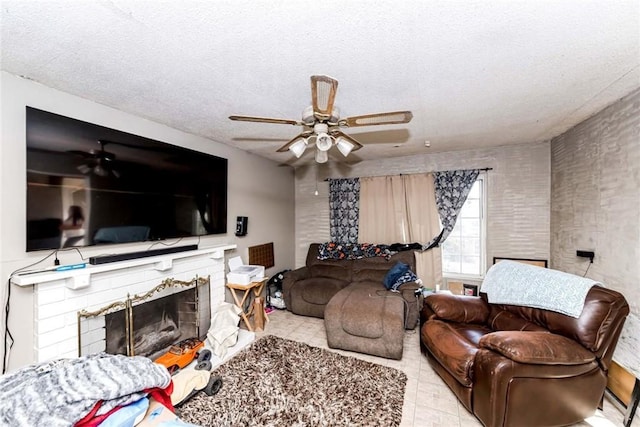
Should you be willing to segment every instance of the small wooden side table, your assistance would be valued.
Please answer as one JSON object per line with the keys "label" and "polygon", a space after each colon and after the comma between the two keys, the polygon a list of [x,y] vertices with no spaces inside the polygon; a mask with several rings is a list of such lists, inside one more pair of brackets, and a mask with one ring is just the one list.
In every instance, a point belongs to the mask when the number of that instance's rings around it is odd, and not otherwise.
{"label": "small wooden side table", "polygon": [[[241,309],[241,316],[248,330],[252,332],[255,330],[260,331],[264,330],[264,323],[269,321],[268,317],[264,310],[264,299],[260,297],[268,277],[250,283],[246,285],[227,283],[226,287],[230,289],[234,300],[237,307]],[[253,289],[253,301],[250,305],[249,309],[245,310],[244,306],[251,295]],[[253,315],[255,325],[252,325],[249,319]],[[238,293],[242,292],[240,299]]]}

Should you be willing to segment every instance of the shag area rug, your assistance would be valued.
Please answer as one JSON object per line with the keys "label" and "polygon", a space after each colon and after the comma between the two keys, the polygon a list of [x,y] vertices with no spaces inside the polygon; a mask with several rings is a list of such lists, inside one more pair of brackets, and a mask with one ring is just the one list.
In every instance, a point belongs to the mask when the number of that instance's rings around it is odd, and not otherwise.
{"label": "shag area rug", "polygon": [[214,426],[286,426],[306,427],[313,426],[399,426],[402,416],[402,407],[407,375],[399,370],[341,355],[305,344],[273,336],[264,336],[214,371],[223,378],[223,386],[215,396],[208,396],[202,391],[176,410],[176,414],[184,421],[205,427]]}

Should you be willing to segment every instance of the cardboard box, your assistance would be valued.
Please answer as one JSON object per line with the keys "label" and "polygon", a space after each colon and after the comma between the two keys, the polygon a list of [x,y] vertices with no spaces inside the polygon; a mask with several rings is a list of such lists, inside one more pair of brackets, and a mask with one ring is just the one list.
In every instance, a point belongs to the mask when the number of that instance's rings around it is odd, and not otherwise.
{"label": "cardboard box", "polygon": [[447,285],[449,290],[455,295],[462,295],[464,294],[463,289],[463,282],[459,281],[447,281]]}

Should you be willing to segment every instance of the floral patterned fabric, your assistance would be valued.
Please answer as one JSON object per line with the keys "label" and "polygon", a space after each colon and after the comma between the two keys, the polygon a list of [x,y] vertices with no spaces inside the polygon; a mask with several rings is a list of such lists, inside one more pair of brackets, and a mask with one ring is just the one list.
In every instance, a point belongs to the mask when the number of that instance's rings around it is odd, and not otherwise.
{"label": "floral patterned fabric", "polygon": [[396,280],[390,289],[391,291],[395,292],[399,292],[398,289],[402,284],[410,282],[414,282],[419,280],[415,273],[413,271],[409,270],[408,271],[396,279]]}
{"label": "floral patterned fabric", "polygon": [[472,170],[459,170],[438,172],[434,172],[436,202],[440,218],[443,228],[440,234],[423,247],[425,250],[437,246],[441,243],[444,242],[454,228],[458,215],[469,193],[479,174],[479,170],[476,169]]}
{"label": "floral patterned fabric", "polygon": [[360,192],[360,182],[359,178],[348,178],[346,179],[330,179],[329,184],[330,231],[331,240],[335,242],[353,243],[357,243],[358,237],[359,202]]}
{"label": "floral patterned fabric", "polygon": [[320,260],[335,259],[333,260],[354,259],[360,259],[370,257],[386,257],[388,260],[395,252],[390,250],[388,245],[380,245],[364,243],[360,244],[355,244],[332,242],[319,244],[319,253],[317,258]]}

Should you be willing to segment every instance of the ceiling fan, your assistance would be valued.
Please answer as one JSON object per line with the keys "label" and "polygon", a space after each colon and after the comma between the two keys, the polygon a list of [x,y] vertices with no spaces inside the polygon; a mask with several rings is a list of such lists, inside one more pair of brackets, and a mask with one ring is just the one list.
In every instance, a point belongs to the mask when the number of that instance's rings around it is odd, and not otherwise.
{"label": "ceiling fan", "polygon": [[260,117],[232,115],[229,120],[293,125],[304,127],[303,131],[277,150],[277,152],[291,151],[297,158],[301,157],[308,145],[315,144],[317,149],[315,159],[319,163],[325,163],[328,159],[328,151],[334,144],[345,157],[351,152],[360,149],[363,145],[355,139],[341,131],[340,128],[379,125],[400,124],[410,122],[413,116],[411,111],[398,111],[363,115],[340,118],[338,109],[334,104],[337,89],[338,81],[330,77],[322,75],[312,75],[311,82],[312,105],[304,109],[301,121],[296,120]]}
{"label": "ceiling fan", "polygon": [[84,175],[93,174],[98,176],[105,177],[112,175],[117,178],[120,176],[119,172],[113,168],[113,163],[116,157],[114,153],[109,152],[105,150],[105,145],[110,141],[100,140],[97,141],[101,145],[99,150],[92,149],[87,152],[76,150],[69,151],[85,158],[85,162],[76,168]]}

